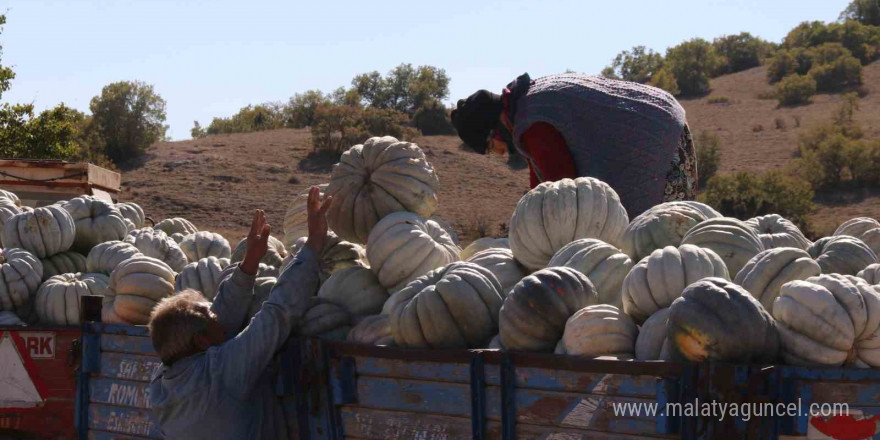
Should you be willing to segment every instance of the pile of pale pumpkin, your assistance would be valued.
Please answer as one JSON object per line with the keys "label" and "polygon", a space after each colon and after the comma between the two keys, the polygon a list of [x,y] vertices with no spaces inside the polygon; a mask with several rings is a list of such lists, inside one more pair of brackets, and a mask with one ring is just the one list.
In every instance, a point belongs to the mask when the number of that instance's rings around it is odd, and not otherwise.
{"label": "pile of pale pumpkin", "polygon": [[[438,177],[418,145],[382,136],[345,151],[322,192],[335,198],[327,217],[332,232],[320,258],[321,286],[297,329],[298,336],[344,340],[382,346],[446,349],[482,348],[540,352],[620,360],[703,361],[880,367],[880,223],[870,218],[856,218],[843,223],[833,235],[811,243],[792,222],[773,214],[744,221],[724,216],[703,203],[687,201],[659,204],[630,221],[614,189],[594,178],[545,182],[523,196],[511,217],[508,238],[480,238],[461,250],[454,230],[432,216],[437,207]],[[223,236],[198,230],[188,221],[174,217],[145,228],[143,210],[131,203],[111,204],[86,196],[32,210],[22,207],[13,193],[0,193],[2,279],[0,285],[0,326],[19,321],[14,312],[29,323],[76,324],[79,319],[79,294],[104,294],[103,321],[144,325],[156,301],[190,287],[211,301],[222,278],[229,276],[245,250],[243,239],[233,250]],[[283,223],[283,240],[273,239],[258,276],[251,316],[257,311],[275,284],[275,279],[306,240],[305,193],[293,199]]]}

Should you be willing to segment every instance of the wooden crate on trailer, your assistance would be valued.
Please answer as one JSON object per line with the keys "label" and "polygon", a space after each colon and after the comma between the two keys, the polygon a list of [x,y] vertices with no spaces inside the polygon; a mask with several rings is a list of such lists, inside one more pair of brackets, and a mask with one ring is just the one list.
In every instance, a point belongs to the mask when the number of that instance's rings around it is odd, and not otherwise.
{"label": "wooden crate on trailer", "polygon": [[25,205],[33,207],[45,206],[60,200],[69,199],[83,194],[92,195],[107,201],[116,202],[121,188],[121,178],[120,174],[89,163],[76,163],[61,161],[13,159],[0,160],[0,188],[15,193]]}

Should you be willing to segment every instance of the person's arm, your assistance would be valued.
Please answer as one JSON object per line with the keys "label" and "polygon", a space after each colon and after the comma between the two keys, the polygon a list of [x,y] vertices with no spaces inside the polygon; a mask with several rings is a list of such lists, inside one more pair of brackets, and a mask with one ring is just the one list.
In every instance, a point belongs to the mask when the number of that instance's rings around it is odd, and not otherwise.
{"label": "person's arm", "polygon": [[573,158],[564,138],[550,123],[538,122],[531,125],[520,138],[520,143],[532,158],[534,165],[530,163],[530,179],[533,188],[541,183],[531,167],[536,165],[544,181],[556,181],[565,178],[578,178]]}
{"label": "person's arm", "polygon": [[245,257],[231,275],[222,280],[218,287],[218,291],[213,301],[211,309],[217,317],[219,322],[224,328],[227,340],[234,337],[242,327],[247,316],[247,312],[253,299],[253,291],[255,279],[259,263],[268,249],[268,238],[270,234],[270,227],[262,210],[256,210],[247,239]]}
{"label": "person's arm", "polygon": [[221,345],[208,350],[209,362],[226,390],[244,398],[249,394],[276,352],[296,327],[307,310],[309,299],[316,294],[319,286],[319,268],[317,256],[323,248],[327,233],[326,212],[330,205],[330,198],[321,203],[318,188],[314,186],[309,194],[308,208],[309,236],[305,246],[295,255],[293,261],[286,267],[271,291],[269,297],[247,327],[234,338]]}

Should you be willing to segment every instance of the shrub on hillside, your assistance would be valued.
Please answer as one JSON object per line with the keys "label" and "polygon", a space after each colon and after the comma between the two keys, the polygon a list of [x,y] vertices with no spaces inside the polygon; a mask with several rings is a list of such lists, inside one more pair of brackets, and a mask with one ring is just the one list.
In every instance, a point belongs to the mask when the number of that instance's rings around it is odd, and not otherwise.
{"label": "shrub on hillside", "polygon": [[862,81],[862,64],[855,58],[850,55],[846,55],[838,58],[831,62],[826,64],[817,64],[813,66],[808,74],[816,81],[817,91],[831,93],[843,91],[861,85]]}
{"label": "shrub on hillside", "polygon": [[418,135],[418,131],[408,125],[409,121],[407,114],[390,109],[364,108],[342,105],[330,105],[319,106],[316,110],[314,123],[312,127],[312,143],[315,148],[339,153],[354,145],[362,143],[370,137],[390,135],[402,140],[412,140]]}
{"label": "shrub on hillside", "polygon": [[762,60],[768,57],[776,48],[774,44],[753,36],[746,31],[736,35],[727,35],[714,39],[713,44],[716,52],[723,60],[716,74],[733,73],[759,66]]}
{"label": "shrub on hillside", "polygon": [[441,102],[434,100],[428,102],[416,111],[413,116],[413,122],[416,128],[424,135],[443,135],[454,134],[455,130],[451,122],[448,110]]}
{"label": "shrub on hillside", "polygon": [[312,126],[315,121],[315,113],[318,107],[322,105],[329,104],[330,100],[319,90],[310,90],[303,93],[297,93],[289,99],[288,103],[282,110],[285,125],[291,128],[303,128]]}
{"label": "shrub on hillside", "polygon": [[716,133],[704,130],[700,134],[696,140],[696,149],[698,176],[698,188],[704,188],[709,180],[716,174],[721,162],[720,143],[720,139]]}
{"label": "shrub on hillside", "polygon": [[793,29],[784,39],[783,45],[786,49],[815,47],[828,43],[840,43],[865,65],[876,59],[880,53],[880,27],[865,25],[854,20],[848,20],[842,23],[824,23],[819,21],[807,22],[802,23]]}
{"label": "shrub on hillside", "polygon": [[657,87],[666,91],[673,95],[677,95],[681,93],[676,79],[673,73],[668,68],[664,68],[654,74],[648,84],[652,86]]}
{"label": "shrub on hillside", "polygon": [[122,81],[107,85],[102,90],[100,95],[93,97],[90,103],[94,127],[104,143],[104,154],[117,164],[139,155],[153,143],[164,139],[168,126],[164,124],[166,116],[166,101],[154,91],[153,86],[137,81]]}
{"label": "shrub on hillside", "polygon": [[880,140],[874,140],[868,141],[850,141],[850,147],[846,153],[852,179],[861,185],[868,186],[880,186]]}
{"label": "shrub on hillside", "polygon": [[809,183],[798,178],[774,171],[763,174],[740,172],[733,175],[718,175],[709,180],[706,190],[700,195],[700,200],[720,211],[723,215],[744,219],[775,213],[793,221],[803,229],[808,231],[807,216],[812,210],[812,201],[814,192]]}
{"label": "shrub on hillside", "polygon": [[[282,128],[284,125],[284,118],[281,105],[268,103],[259,105],[249,105],[240,109],[238,113],[227,118],[214,118],[208,127],[203,130],[204,135],[208,135],[252,132]],[[194,129],[193,134],[197,134]]]}
{"label": "shrub on hillside", "polygon": [[650,82],[654,75],[662,69],[664,61],[663,56],[644,46],[637,46],[628,51],[624,51],[618,54],[609,66],[602,71],[602,75],[610,78],[619,79],[646,84]]}
{"label": "shrub on hillside", "polygon": [[817,92],[817,85],[815,80],[811,76],[794,74],[784,78],[776,84],[775,91],[780,105],[785,106],[797,105],[810,103],[812,96]]}
{"label": "shrub on hillside", "polygon": [[690,96],[701,95],[710,92],[709,79],[723,63],[723,59],[717,54],[712,44],[705,40],[696,38],[668,49],[666,56],[666,63],[675,77],[681,95]]}
{"label": "shrub on hillside", "polygon": [[844,11],[841,12],[839,19],[842,20],[854,20],[866,25],[880,26],[880,0],[853,0]]}

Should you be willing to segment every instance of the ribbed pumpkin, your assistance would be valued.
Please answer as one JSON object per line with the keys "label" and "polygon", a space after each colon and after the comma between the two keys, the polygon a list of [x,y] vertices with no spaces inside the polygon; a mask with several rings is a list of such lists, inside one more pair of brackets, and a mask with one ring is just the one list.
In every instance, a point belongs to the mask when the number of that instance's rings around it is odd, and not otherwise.
{"label": "ribbed pumpkin", "polygon": [[[254,296],[248,310],[248,322],[244,323],[246,327],[250,319],[261,309],[263,304],[269,297],[273,288],[277,282],[277,277],[265,276],[258,276],[255,281],[254,286]],[[226,279],[224,275],[221,279]]]}
{"label": "ribbed pumpkin", "polygon": [[178,244],[186,256],[188,261],[193,262],[209,257],[223,258],[228,259],[231,257],[231,248],[229,243],[222,235],[206,231],[201,231],[188,235]]}
{"label": "ribbed pumpkin", "polygon": [[666,202],[656,206],[679,206],[677,205],[686,206],[695,209],[699,211],[708,219],[722,217],[724,216],[719,212],[707,204],[696,201],[685,200],[681,200],[677,201]]}
{"label": "ribbed pumpkin", "polygon": [[117,265],[110,276],[110,288],[114,295],[113,310],[118,317],[131,324],[140,325],[148,323],[151,311],[160,299],[173,295],[175,272],[166,263],[161,260],[143,255],[137,255]]}
{"label": "ribbed pumpkin", "polygon": [[309,299],[310,305],[300,323],[300,335],[307,337],[312,337],[333,340],[345,340],[351,328],[351,317],[343,307],[327,301],[321,298],[313,297]]}
{"label": "ribbed pumpkin", "polygon": [[455,262],[430,272],[407,285],[404,289],[392,295],[388,302],[394,305],[388,309],[390,326],[396,345],[404,347],[443,348],[482,348],[498,330],[498,314],[503,301],[500,291],[501,287],[497,280],[488,270],[469,262]]}
{"label": "ribbed pumpkin", "polygon": [[600,304],[586,307],[578,311],[567,320],[562,338],[562,347],[566,354],[594,358],[602,356],[614,356],[623,355],[630,358],[634,356],[636,339],[638,334],[638,328],[631,318],[612,305]]}
{"label": "ribbed pumpkin", "polygon": [[803,280],[821,274],[821,268],[806,251],[798,248],[786,247],[779,247],[765,250],[751,259],[735,277],[734,283],[744,288],[763,305],[766,310],[770,311],[782,285],[790,281]]}
{"label": "ribbed pumpkin", "polygon": [[864,242],[875,254],[880,255],[880,222],[872,218],[866,217],[857,217],[849,220],[840,225],[834,233],[835,236],[846,235],[857,238]]}
{"label": "ribbed pumpkin", "polygon": [[394,346],[394,339],[390,327],[389,320],[387,315],[370,315],[362,318],[356,325],[352,327],[345,340],[379,346]]}
{"label": "ribbed pumpkin", "polygon": [[0,189],[0,200],[5,200],[20,208],[23,206],[18,196],[14,193],[10,191]]}
{"label": "ribbed pumpkin", "polygon": [[720,217],[704,221],[692,228],[682,239],[682,244],[690,244],[709,249],[715,252],[724,262],[730,274],[736,274],[752,258],[765,249],[758,235],[750,226],[739,220],[727,217]]}
{"label": "ribbed pumpkin", "polygon": [[133,231],[124,239],[124,242],[134,245],[143,255],[158,259],[164,262],[176,273],[182,271],[184,267],[188,262],[186,256],[177,243],[172,239],[163,231],[147,227]]}
{"label": "ribbed pumpkin", "polygon": [[43,276],[42,280],[45,281],[54,276],[63,274],[74,273],[87,272],[87,258],[77,252],[69,251],[54,255],[45,259],[41,260],[43,267]]}
{"label": "ribbed pumpkin", "polygon": [[794,223],[776,214],[771,214],[750,219],[744,222],[753,228],[758,234],[765,249],[769,249],[785,247],[795,248],[804,250],[808,249],[811,243]]}
{"label": "ribbed pumpkin", "polygon": [[96,295],[107,296],[109,288],[109,278],[102,274],[65,273],[50,278],[42,284],[37,293],[34,302],[37,315],[41,323],[52,325],[78,325],[80,321],[80,297],[84,295]]}
{"label": "ribbed pumpkin", "polygon": [[[268,250],[260,262],[276,268],[283,268],[283,261],[289,255],[283,243],[275,237],[270,235],[268,242]],[[247,238],[245,237],[234,247],[230,259],[231,263],[236,263],[241,261],[244,259],[246,252],[246,246]]]}
{"label": "ribbed pumpkin", "polygon": [[354,266],[339,270],[329,277],[320,287],[317,296],[341,306],[355,319],[359,317],[380,313],[389,295],[371,270],[360,266]]}
{"label": "ribbed pumpkin", "polygon": [[575,179],[565,179],[555,182],[544,182],[531,190],[519,200],[510,221],[510,245],[514,255],[520,263],[530,270],[535,270],[545,267],[555,253],[567,244],[581,238],[596,238],[616,246],[620,244],[629,221],[625,210],[616,192],[604,182],[590,177],[582,177]]}
{"label": "ribbed pumpkin", "polygon": [[15,313],[8,311],[0,311],[0,327],[13,326],[24,326],[26,325]]}
{"label": "ribbed pumpkin", "polygon": [[[298,238],[308,235],[307,216],[307,204],[309,188],[308,188],[293,198],[284,217],[282,230],[284,234],[283,239],[284,246],[288,248],[292,247]],[[328,184],[318,185],[320,192],[320,196],[322,200]]]}
{"label": "ribbed pumpkin", "polygon": [[126,236],[129,230],[121,213],[113,204],[96,198],[92,196],[81,196],[72,199],[61,205],[71,216],[75,224],[75,236],[73,248],[81,253],[87,254],[95,245],[108,241],[121,240]]}
{"label": "ribbed pumpkin", "polygon": [[656,249],[661,249],[667,246],[679,246],[683,238],[689,230],[701,222],[709,219],[703,212],[693,207],[680,203],[668,202],[656,206],[642,213],[630,222],[625,231],[622,243],[622,251],[637,261],[649,255]]}
{"label": "ribbed pumpkin", "polygon": [[6,221],[2,234],[2,241],[5,248],[20,248],[30,252],[40,259],[69,250],[74,242],[76,228],[72,216],[64,209],[59,206],[55,205],[35,209],[30,212],[22,212],[11,217]]}
{"label": "ribbed pumpkin", "polygon": [[174,218],[165,219],[154,225],[153,228],[164,232],[176,242],[179,243],[188,235],[192,234],[199,231],[191,222],[183,218],[178,217]]}
{"label": "ribbed pumpkin", "polygon": [[876,263],[868,266],[857,274],[857,276],[865,280],[868,284],[875,285],[880,285],[880,263]]}
{"label": "ribbed pumpkin", "polygon": [[829,274],[834,273],[849,275],[854,275],[870,265],[878,262],[876,254],[863,242],[857,238],[844,235],[836,235],[817,240],[809,249],[809,253],[817,262],[821,268],[823,273]]}
{"label": "ribbed pumpkin", "polygon": [[383,286],[391,293],[398,291],[414,280],[433,270],[459,260],[460,249],[453,242],[447,232],[434,221],[427,220],[409,212],[396,212],[387,216],[375,225],[369,236],[367,248],[367,258],[372,269]]}
{"label": "ribbed pumpkin", "polygon": [[117,203],[116,205],[123,217],[131,221],[134,226],[134,229],[142,228],[144,225],[146,217],[142,208],[137,204],[133,202],[123,202],[121,203]]}
{"label": "ribbed pumpkin", "polygon": [[673,360],[697,362],[708,360],[736,363],[771,363],[777,358],[780,347],[780,337],[774,320],[758,301],[742,288],[723,278],[706,278],[688,286],[679,298],[671,304],[668,320],[668,336]]}
{"label": "ribbed pumpkin", "polygon": [[540,270],[522,279],[506,297],[499,313],[499,331],[501,343],[508,349],[522,351],[552,352],[563,335],[565,324],[569,317],[579,310],[598,303],[598,294],[589,279],[581,273],[568,267],[554,267]]}
{"label": "ribbed pumpkin", "polygon": [[11,201],[8,199],[0,198],[0,246],[2,246],[2,231],[4,227],[7,220],[17,214],[21,213],[23,211]]}
{"label": "ribbed pumpkin", "polygon": [[334,201],[327,213],[328,225],[344,240],[356,243],[367,243],[370,232],[379,221],[394,212],[408,211],[425,218],[430,217],[436,209],[439,180],[432,166],[428,163],[422,150],[416,144],[400,141],[390,136],[369,138],[363,145],[355,145],[345,152],[333,169],[326,194],[333,197]]}
{"label": "ribbed pumpkin", "polygon": [[477,253],[490,249],[499,248],[508,249],[510,248],[509,239],[505,237],[501,238],[484,237],[475,240],[462,250],[461,255],[462,260],[466,260],[468,259]]}
{"label": "ribbed pumpkin", "polygon": [[625,278],[622,287],[622,296],[623,310],[639,324],[660,309],[668,307],[680,296],[687,286],[701,279],[709,277],[717,277],[730,280],[729,273],[724,263],[718,255],[711,250],[691,245],[683,245],[677,248],[670,246],[656,250],[649,256],[637,263]]}
{"label": "ribbed pumpkin", "polygon": [[230,264],[227,258],[219,259],[215,257],[207,257],[187,264],[181,272],[177,276],[175,282],[175,292],[180,292],[187,289],[192,289],[202,293],[205,298],[212,302],[215,297],[221,280],[221,272]]}
{"label": "ribbed pumpkin", "polygon": [[29,319],[32,308],[31,300],[41,284],[43,269],[42,263],[31,253],[23,249],[11,248],[0,249],[0,310],[14,312],[25,319]]}
{"label": "ribbed pumpkin", "polygon": [[621,290],[623,281],[634,265],[631,259],[617,248],[597,239],[579,239],[568,244],[558,251],[551,259],[548,265],[551,267],[564,266],[576,269],[588,277],[598,292],[600,304],[608,304],[617,308],[622,307]]}
{"label": "ribbed pumpkin", "polygon": [[501,285],[501,291],[502,297],[506,297],[515,284],[527,275],[528,271],[513,257],[512,251],[504,248],[491,248],[473,254],[467,261],[487,269],[494,275]]}
{"label": "ribbed pumpkin", "polygon": [[[365,261],[365,250],[360,245],[341,240],[335,233],[328,231],[325,243],[321,253],[318,257],[318,261],[320,270],[319,276],[322,283],[326,280],[333,274],[340,270],[354,266],[361,267],[366,266]],[[294,244],[281,266],[282,269],[287,266],[296,254],[307,242],[307,237],[300,237]]]}
{"label": "ribbed pumpkin", "polygon": [[641,326],[635,344],[635,359],[642,361],[656,360],[671,361],[671,356],[669,340],[667,336],[668,332],[667,322],[670,310],[669,308],[663,308],[652,314]]}
{"label": "ribbed pumpkin", "polygon": [[787,363],[795,365],[826,365],[835,366],[857,362],[857,344],[862,343],[865,352],[861,362],[872,361],[875,366],[880,366],[880,345],[878,329],[880,325],[880,294],[871,286],[859,278],[837,274],[815,276],[803,281],[793,281],[782,286],[779,299],[774,302],[773,314],[779,324],[783,347],[782,356]]}
{"label": "ribbed pumpkin", "polygon": [[121,241],[110,241],[98,245],[92,248],[86,259],[86,264],[87,272],[94,273],[102,273],[108,276],[118,264],[136,255],[140,255],[140,251],[132,244]]}

